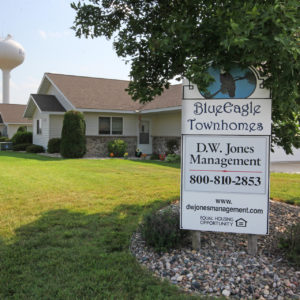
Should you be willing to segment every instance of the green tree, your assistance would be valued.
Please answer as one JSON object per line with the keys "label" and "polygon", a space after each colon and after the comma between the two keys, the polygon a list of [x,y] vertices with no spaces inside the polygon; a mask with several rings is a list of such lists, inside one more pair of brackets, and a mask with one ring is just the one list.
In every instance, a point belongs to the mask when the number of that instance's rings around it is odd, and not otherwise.
{"label": "green tree", "polygon": [[68,158],[78,158],[82,157],[86,152],[85,124],[83,114],[77,111],[69,111],[65,113],[64,118],[62,132],[61,137],[60,152],[63,157]]}
{"label": "green tree", "polygon": [[283,147],[287,153],[291,153],[291,146],[300,147],[300,132],[299,127],[300,107],[300,87],[299,82],[300,72],[300,2],[296,0],[227,1],[179,0],[162,1],[158,0],[88,0],[70,4],[76,13],[73,29],[78,37],[94,37],[104,36],[109,39],[114,38],[114,47],[119,57],[132,61],[128,91],[132,98],[143,103],[150,101],[169,87],[169,80],[175,78],[180,79],[185,76],[204,91],[212,80],[207,71],[209,64],[227,70],[232,62],[238,62],[243,68],[250,65],[257,68],[262,75],[268,78],[265,82],[266,87],[272,90],[273,106],[273,142]]}

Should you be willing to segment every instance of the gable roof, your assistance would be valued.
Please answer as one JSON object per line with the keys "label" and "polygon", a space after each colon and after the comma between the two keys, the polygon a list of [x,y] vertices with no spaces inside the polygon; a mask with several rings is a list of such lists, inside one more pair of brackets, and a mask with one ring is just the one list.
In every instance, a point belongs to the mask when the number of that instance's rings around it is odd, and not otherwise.
{"label": "gable roof", "polygon": [[57,99],[54,95],[33,94],[31,94],[31,95],[31,96],[36,104],[39,108],[41,112],[66,112],[66,110]]}
{"label": "gable roof", "polygon": [[125,90],[128,87],[129,81],[121,80],[98,78],[80,76],[46,73],[45,76],[71,103],[75,107],[82,110],[87,109],[101,110],[140,111],[152,110],[182,106],[181,105],[182,94],[181,89],[182,89],[181,84],[171,86],[160,96],[155,98],[152,102],[145,104],[133,101]]}
{"label": "gable roof", "polygon": [[25,112],[26,105],[16,104],[6,104],[0,103],[0,112],[1,118],[3,123],[10,124],[32,124],[32,122],[26,118],[23,118],[24,110]]}
{"label": "gable roof", "polygon": [[24,113],[24,117],[31,118],[32,118],[35,111],[37,108],[41,113],[45,112],[50,113],[62,113],[66,112],[66,110],[54,95],[34,94],[30,94],[30,97],[25,110]]}

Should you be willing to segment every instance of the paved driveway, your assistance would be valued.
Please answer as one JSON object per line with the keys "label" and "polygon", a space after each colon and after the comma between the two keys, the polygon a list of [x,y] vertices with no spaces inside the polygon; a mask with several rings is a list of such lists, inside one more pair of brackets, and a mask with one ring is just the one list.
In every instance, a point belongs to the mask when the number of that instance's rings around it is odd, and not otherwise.
{"label": "paved driveway", "polygon": [[300,161],[296,161],[294,162],[271,162],[270,164],[270,168],[271,172],[286,173],[296,173],[300,174]]}

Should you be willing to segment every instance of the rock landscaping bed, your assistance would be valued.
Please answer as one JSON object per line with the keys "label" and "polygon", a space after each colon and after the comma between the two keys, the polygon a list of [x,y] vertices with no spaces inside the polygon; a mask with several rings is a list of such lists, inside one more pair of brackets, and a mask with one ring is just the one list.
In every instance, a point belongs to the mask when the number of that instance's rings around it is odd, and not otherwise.
{"label": "rock landscaping bed", "polygon": [[[168,280],[188,292],[193,292],[209,296],[222,296],[239,299],[300,299],[300,268],[296,268],[287,261],[283,252],[278,247],[278,237],[284,232],[286,227],[300,218],[300,208],[279,202],[270,201],[270,234],[266,236],[259,236],[258,243],[258,252],[256,256],[247,255],[247,235],[225,233],[201,232],[201,251],[192,251],[190,243],[184,248],[173,250],[167,253],[158,254],[146,245],[138,231],[132,236],[131,251],[138,261],[157,276]],[[172,205],[172,209],[179,209],[178,205]]]}

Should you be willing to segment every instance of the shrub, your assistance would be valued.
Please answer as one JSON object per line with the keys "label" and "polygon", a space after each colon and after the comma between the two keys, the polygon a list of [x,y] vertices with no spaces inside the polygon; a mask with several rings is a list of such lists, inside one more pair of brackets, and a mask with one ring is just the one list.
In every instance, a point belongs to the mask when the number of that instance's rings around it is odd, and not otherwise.
{"label": "shrub", "polygon": [[141,233],[147,245],[152,247],[159,252],[168,250],[179,246],[187,236],[187,231],[181,230],[179,228],[179,211],[177,210],[175,211],[170,208],[164,210],[148,214],[144,217],[143,222],[141,226]]}
{"label": "shrub", "polygon": [[83,157],[86,152],[85,124],[84,118],[82,113],[77,111],[69,111],[65,113],[64,118],[61,138],[60,151],[61,155],[66,158],[79,158]]}
{"label": "shrub", "polygon": [[4,137],[0,137],[0,142],[7,142],[10,140],[8,139],[10,138],[6,137],[2,136]]}
{"label": "shrub", "polygon": [[285,233],[284,236],[281,237],[279,247],[285,249],[287,252],[287,258],[298,266],[300,266],[300,222],[299,219],[297,223],[290,226]]}
{"label": "shrub", "polygon": [[12,150],[15,151],[26,151],[27,147],[33,145],[30,143],[25,143],[23,144],[19,144],[13,145]]}
{"label": "shrub", "polygon": [[26,152],[31,153],[41,153],[45,152],[44,147],[39,145],[31,144],[33,145],[29,145],[26,149]]}
{"label": "shrub", "polygon": [[59,138],[53,138],[48,141],[47,150],[48,153],[60,153],[60,149],[61,139]]}
{"label": "shrub", "polygon": [[114,153],[112,154],[116,157],[123,157],[127,150],[127,145],[123,140],[119,139],[111,141],[108,144],[108,149],[109,153]]}
{"label": "shrub", "polygon": [[20,126],[17,130],[17,132],[27,132],[27,127],[25,126]]}
{"label": "shrub", "polygon": [[174,154],[168,154],[166,158],[166,162],[174,163],[176,162],[180,162],[181,158],[180,155]]}
{"label": "shrub", "polygon": [[171,139],[167,141],[166,144],[168,154],[174,154],[179,148],[178,140],[174,139]]}
{"label": "shrub", "polygon": [[20,144],[24,144],[27,143],[32,144],[32,132],[25,131],[27,132],[16,132],[13,136],[11,140],[14,145]]}

